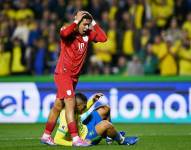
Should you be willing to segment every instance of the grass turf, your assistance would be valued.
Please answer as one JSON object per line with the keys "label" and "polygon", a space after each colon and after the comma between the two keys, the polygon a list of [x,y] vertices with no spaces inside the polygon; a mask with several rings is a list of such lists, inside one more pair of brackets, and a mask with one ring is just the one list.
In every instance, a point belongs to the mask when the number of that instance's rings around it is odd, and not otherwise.
{"label": "grass turf", "polygon": [[132,146],[122,146],[115,144],[110,145],[106,145],[105,140],[103,140],[99,145],[86,148],[79,148],[69,147],[57,146],[51,147],[40,143],[39,139],[42,133],[44,128],[44,124],[0,124],[0,150],[45,150],[49,149],[54,150],[79,149],[78,150],[82,149],[95,150],[125,150],[129,149],[130,150],[191,150],[191,124],[114,124],[118,130],[122,130],[126,131],[128,135],[134,135],[139,136],[140,140],[136,145]]}

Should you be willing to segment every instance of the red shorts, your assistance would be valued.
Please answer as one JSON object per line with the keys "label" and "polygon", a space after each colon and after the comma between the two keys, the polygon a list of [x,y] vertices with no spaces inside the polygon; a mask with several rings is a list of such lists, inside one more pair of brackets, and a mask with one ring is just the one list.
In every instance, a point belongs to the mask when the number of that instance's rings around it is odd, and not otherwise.
{"label": "red shorts", "polygon": [[78,78],[72,78],[71,75],[67,74],[54,74],[54,79],[57,89],[57,93],[56,98],[61,99],[73,97],[75,96],[75,91],[74,93],[78,80]]}

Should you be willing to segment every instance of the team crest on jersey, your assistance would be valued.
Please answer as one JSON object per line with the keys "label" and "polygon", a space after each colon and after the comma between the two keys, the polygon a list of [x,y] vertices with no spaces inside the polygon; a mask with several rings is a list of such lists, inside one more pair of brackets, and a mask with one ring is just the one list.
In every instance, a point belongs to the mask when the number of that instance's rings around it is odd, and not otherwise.
{"label": "team crest on jersey", "polygon": [[69,97],[72,93],[72,91],[71,90],[67,90],[66,92]]}
{"label": "team crest on jersey", "polygon": [[84,42],[88,42],[88,36],[83,36],[83,38]]}

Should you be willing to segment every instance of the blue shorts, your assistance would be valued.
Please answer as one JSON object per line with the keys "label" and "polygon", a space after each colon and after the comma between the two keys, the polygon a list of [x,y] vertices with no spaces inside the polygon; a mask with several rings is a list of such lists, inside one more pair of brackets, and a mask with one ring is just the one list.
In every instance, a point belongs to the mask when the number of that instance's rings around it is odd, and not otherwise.
{"label": "blue shorts", "polygon": [[97,144],[101,141],[102,137],[101,136],[97,134],[95,127],[95,126],[101,122],[102,120],[102,119],[98,112],[96,110],[92,112],[89,116],[83,123],[84,124],[87,126],[88,130],[88,134],[86,135],[86,139],[90,140],[92,143],[92,145],[96,145]]}

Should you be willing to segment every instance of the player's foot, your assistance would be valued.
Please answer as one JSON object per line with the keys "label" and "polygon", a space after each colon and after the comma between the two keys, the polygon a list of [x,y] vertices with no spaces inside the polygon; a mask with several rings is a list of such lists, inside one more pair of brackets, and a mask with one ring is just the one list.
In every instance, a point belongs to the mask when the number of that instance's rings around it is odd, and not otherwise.
{"label": "player's foot", "polygon": [[89,143],[85,141],[80,138],[79,138],[74,142],[72,144],[73,146],[77,146],[78,148],[78,146],[83,147],[91,146],[91,144],[89,144]]}
{"label": "player's foot", "polygon": [[123,136],[125,136],[126,132],[124,131],[120,131],[119,133]]}
{"label": "player's foot", "polygon": [[137,143],[138,139],[138,137],[125,137],[124,141],[119,145],[133,145]]}
{"label": "player's foot", "polygon": [[52,146],[56,145],[54,142],[54,141],[51,136],[47,137],[43,137],[42,135],[41,142],[41,143],[46,144]]}
{"label": "player's foot", "polygon": [[[107,136],[106,139],[106,143],[108,144],[112,144],[113,143],[113,139]],[[118,132],[123,136],[125,136],[126,133],[123,131]]]}

